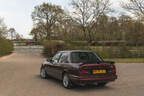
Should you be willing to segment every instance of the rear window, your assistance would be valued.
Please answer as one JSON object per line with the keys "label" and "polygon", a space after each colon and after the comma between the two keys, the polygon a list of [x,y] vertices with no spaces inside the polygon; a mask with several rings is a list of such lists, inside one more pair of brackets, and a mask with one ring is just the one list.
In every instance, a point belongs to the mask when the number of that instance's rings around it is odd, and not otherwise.
{"label": "rear window", "polygon": [[102,61],[101,57],[100,57],[94,53],[92,52],[72,52],[71,55],[71,62],[74,63],[97,63]]}

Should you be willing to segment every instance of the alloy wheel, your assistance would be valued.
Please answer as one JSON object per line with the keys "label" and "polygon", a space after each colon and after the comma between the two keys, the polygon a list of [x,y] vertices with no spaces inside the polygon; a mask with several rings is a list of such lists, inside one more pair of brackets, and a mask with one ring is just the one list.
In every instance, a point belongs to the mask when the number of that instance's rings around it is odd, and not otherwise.
{"label": "alloy wheel", "polygon": [[40,74],[40,75],[42,78],[46,78],[46,73],[44,68],[42,68]]}

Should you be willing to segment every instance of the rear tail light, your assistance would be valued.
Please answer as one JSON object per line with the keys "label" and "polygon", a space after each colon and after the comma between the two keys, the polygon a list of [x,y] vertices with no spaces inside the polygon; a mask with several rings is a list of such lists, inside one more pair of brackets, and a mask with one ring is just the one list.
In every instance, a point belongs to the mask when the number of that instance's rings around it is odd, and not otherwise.
{"label": "rear tail light", "polygon": [[112,69],[111,72],[114,73],[117,71],[114,69]]}
{"label": "rear tail light", "polygon": [[114,65],[111,65],[111,72],[114,73],[116,72],[116,70]]}
{"label": "rear tail light", "polygon": [[81,70],[82,75],[83,74],[87,74],[88,72],[85,70]]}

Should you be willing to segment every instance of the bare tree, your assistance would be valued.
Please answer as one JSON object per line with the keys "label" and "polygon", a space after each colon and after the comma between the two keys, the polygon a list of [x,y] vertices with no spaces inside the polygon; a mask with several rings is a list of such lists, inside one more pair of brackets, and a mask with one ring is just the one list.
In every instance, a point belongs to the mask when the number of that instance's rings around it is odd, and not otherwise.
{"label": "bare tree", "polygon": [[7,27],[3,21],[4,20],[0,18],[0,37],[7,37],[7,33],[8,33]]}
{"label": "bare tree", "polygon": [[144,0],[127,0],[127,2],[124,0],[122,0],[121,5],[122,7],[130,12],[139,16],[144,15]]}
{"label": "bare tree", "polygon": [[36,24],[43,26],[45,29],[46,35],[46,39],[50,39],[49,40],[51,39],[51,35],[53,31],[53,29],[57,23],[61,22],[59,21],[62,17],[64,12],[61,8],[61,7],[54,5],[46,3],[41,4],[43,5],[36,6],[33,12],[32,13],[32,18],[35,24],[38,25]]}
{"label": "bare tree", "polygon": [[30,33],[30,35],[32,35],[34,40],[37,41],[39,41],[40,39],[40,41],[47,38],[46,37],[47,32],[46,32],[44,27],[42,25],[38,25],[34,27],[33,27]]}
{"label": "bare tree", "polygon": [[18,40],[22,40],[23,39],[21,35],[18,33],[17,32],[15,37],[17,37],[14,39]]}
{"label": "bare tree", "polygon": [[10,28],[9,31],[11,40],[17,39],[16,38],[16,30],[14,28]]}
{"label": "bare tree", "polygon": [[84,36],[88,42],[92,42],[93,38],[93,34],[92,30],[95,26],[100,16],[110,11],[111,10],[110,5],[111,5],[110,0],[72,0],[72,3],[71,3],[74,9],[75,9],[74,14],[75,19],[81,24],[81,28],[83,31]]}

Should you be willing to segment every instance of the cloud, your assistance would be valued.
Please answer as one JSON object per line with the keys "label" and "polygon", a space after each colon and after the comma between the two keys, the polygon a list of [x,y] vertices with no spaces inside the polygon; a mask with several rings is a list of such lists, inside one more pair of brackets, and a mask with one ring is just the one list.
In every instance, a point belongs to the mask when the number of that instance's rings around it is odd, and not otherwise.
{"label": "cloud", "polygon": [[70,0],[0,0],[0,17],[2,17],[6,20],[4,20],[6,24],[10,29],[10,27],[14,27],[18,33],[23,34],[25,38],[26,37],[30,37],[29,34],[30,31],[32,27],[33,23],[31,17],[31,13],[36,5],[41,4],[44,2],[52,2],[53,4],[62,5],[63,5],[63,9],[66,6],[69,1]]}

